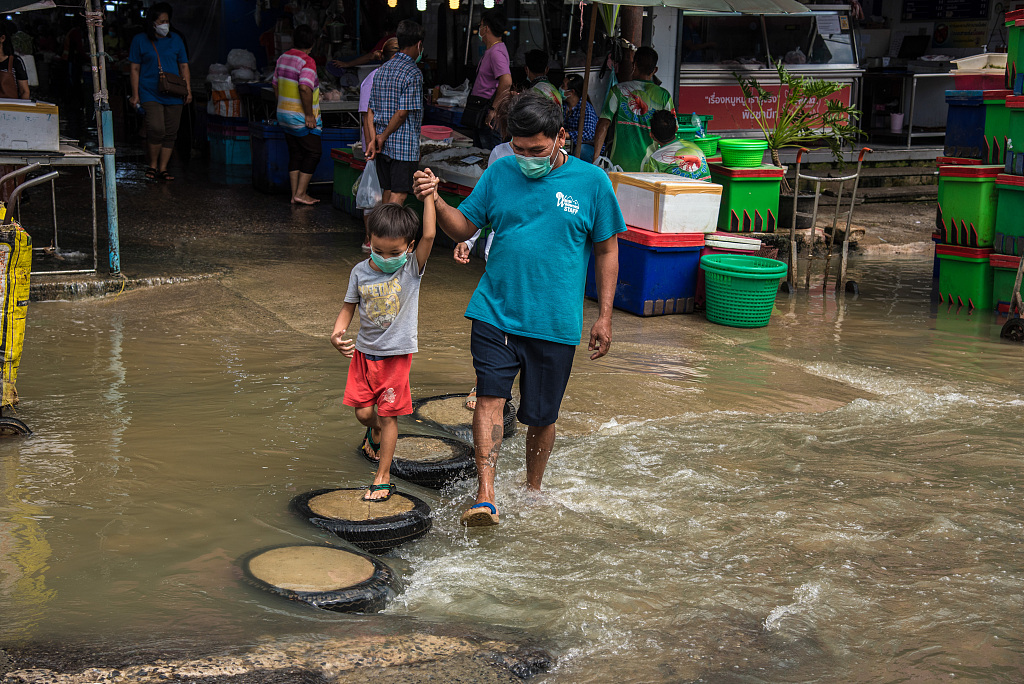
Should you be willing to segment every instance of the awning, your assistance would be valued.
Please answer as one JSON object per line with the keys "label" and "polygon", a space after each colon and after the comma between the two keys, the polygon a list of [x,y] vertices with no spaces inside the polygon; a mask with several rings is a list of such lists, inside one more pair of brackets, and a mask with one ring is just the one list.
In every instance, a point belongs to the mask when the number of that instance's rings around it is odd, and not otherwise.
{"label": "awning", "polygon": [[602,4],[641,6],[661,6],[696,12],[737,12],[749,14],[788,14],[810,12],[809,8],[794,0],[594,0]]}
{"label": "awning", "polygon": [[0,0],[0,13],[6,13],[56,8],[54,0],[41,0],[37,2],[26,2],[26,0]]}

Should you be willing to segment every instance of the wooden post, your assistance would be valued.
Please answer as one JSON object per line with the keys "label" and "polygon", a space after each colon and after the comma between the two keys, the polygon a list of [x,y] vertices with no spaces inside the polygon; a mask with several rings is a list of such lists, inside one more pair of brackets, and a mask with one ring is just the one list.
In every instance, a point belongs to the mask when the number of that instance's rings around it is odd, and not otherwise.
{"label": "wooden post", "polygon": [[[580,102],[580,108],[577,140],[574,154],[577,158],[581,157],[588,95],[596,26],[598,19],[598,3],[594,2],[591,6],[591,13],[584,78]],[[595,157],[599,154],[599,150],[595,150]]]}

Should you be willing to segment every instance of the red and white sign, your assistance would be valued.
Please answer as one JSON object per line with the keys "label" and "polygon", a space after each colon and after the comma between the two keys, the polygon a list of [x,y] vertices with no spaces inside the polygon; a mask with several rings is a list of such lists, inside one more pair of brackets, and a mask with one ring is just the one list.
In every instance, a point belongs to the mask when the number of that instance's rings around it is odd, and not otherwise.
{"label": "red and white sign", "polygon": [[[713,115],[714,119],[709,124],[710,131],[733,130],[758,130],[757,121],[744,106],[744,95],[739,85],[694,85],[682,84],[680,90],[677,111],[682,114],[693,112],[704,115]],[[781,85],[767,85],[763,88],[775,96],[761,106],[769,120],[768,125],[773,126]],[[852,88],[848,86],[825,99],[840,100],[844,105],[850,105]],[[819,112],[824,112],[827,106],[824,99],[816,102],[816,107]],[[748,101],[754,113],[759,111],[756,97]]]}

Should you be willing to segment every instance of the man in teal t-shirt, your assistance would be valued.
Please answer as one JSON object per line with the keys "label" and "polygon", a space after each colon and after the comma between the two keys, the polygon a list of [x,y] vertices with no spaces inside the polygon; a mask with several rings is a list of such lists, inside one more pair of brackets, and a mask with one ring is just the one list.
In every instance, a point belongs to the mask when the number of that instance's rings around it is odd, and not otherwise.
{"label": "man in teal t-shirt", "polygon": [[[618,271],[617,234],[626,229],[610,180],[601,169],[562,152],[566,137],[560,106],[540,94],[526,92],[513,101],[506,121],[515,155],[499,159],[487,169],[468,198],[456,209],[435,198],[439,227],[457,243],[465,240],[490,223],[495,235],[483,276],[464,315],[472,320],[471,346],[477,378],[477,402],[473,424],[479,487],[476,504],[463,513],[462,522],[467,527],[498,524],[493,485],[501,442],[504,406],[519,373],[521,401],[516,417],[528,427],[526,450],[528,488],[538,491],[555,438],[555,423],[583,327],[583,297],[588,263],[593,250],[600,312],[590,332],[591,360],[605,355],[610,347],[612,304]],[[429,170],[417,173],[413,189],[421,200],[438,181]]]}

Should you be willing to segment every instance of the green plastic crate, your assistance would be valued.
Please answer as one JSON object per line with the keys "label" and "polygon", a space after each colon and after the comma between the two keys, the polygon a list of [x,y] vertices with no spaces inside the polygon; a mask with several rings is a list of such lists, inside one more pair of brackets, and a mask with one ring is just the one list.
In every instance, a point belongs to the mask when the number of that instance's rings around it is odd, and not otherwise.
{"label": "green plastic crate", "polygon": [[771,165],[766,165],[755,168],[738,168],[725,166],[721,164],[709,164],[713,183],[721,185],[723,189],[717,226],[720,230],[730,232],[772,232],[776,230],[780,198],[780,187],[784,170]]}
{"label": "green plastic crate", "polygon": [[938,207],[937,226],[940,240],[945,244],[966,247],[991,247],[996,229],[996,178],[1002,170],[1001,166],[987,165],[955,166],[949,165],[939,167]]}
{"label": "green plastic crate", "polygon": [[1006,75],[1005,88],[1013,90],[1017,73],[1021,70],[1021,64],[1024,63],[1024,55],[1019,54],[1024,43],[1020,40],[1022,30],[1024,26],[1017,26],[1013,16],[1019,13],[1019,10],[1014,12],[1010,12],[1006,18],[1005,26],[1007,30],[1007,52]]}
{"label": "green plastic crate", "polygon": [[1014,237],[1024,236],[1024,193],[1024,177],[1001,174],[996,178],[997,210],[995,224],[995,231],[1004,235]]}
{"label": "green plastic crate", "polygon": [[982,163],[993,165],[997,164],[1001,165],[1005,162],[1006,141],[1009,136],[1010,110],[1006,106],[1006,95],[1013,91],[985,91],[984,105],[986,110],[984,134],[984,141]]}
{"label": "green plastic crate", "polygon": [[[993,298],[996,309],[1004,313],[1008,312],[1012,291],[1015,281],[1018,267],[1021,257],[994,254],[989,257],[993,270]],[[1021,296],[1024,297],[1024,280],[1020,287]]]}
{"label": "green plastic crate", "polygon": [[965,247],[949,245],[936,245],[936,254],[939,259],[939,295],[941,300],[949,305],[974,309],[990,309],[993,305],[993,269],[990,263],[991,249]]}

